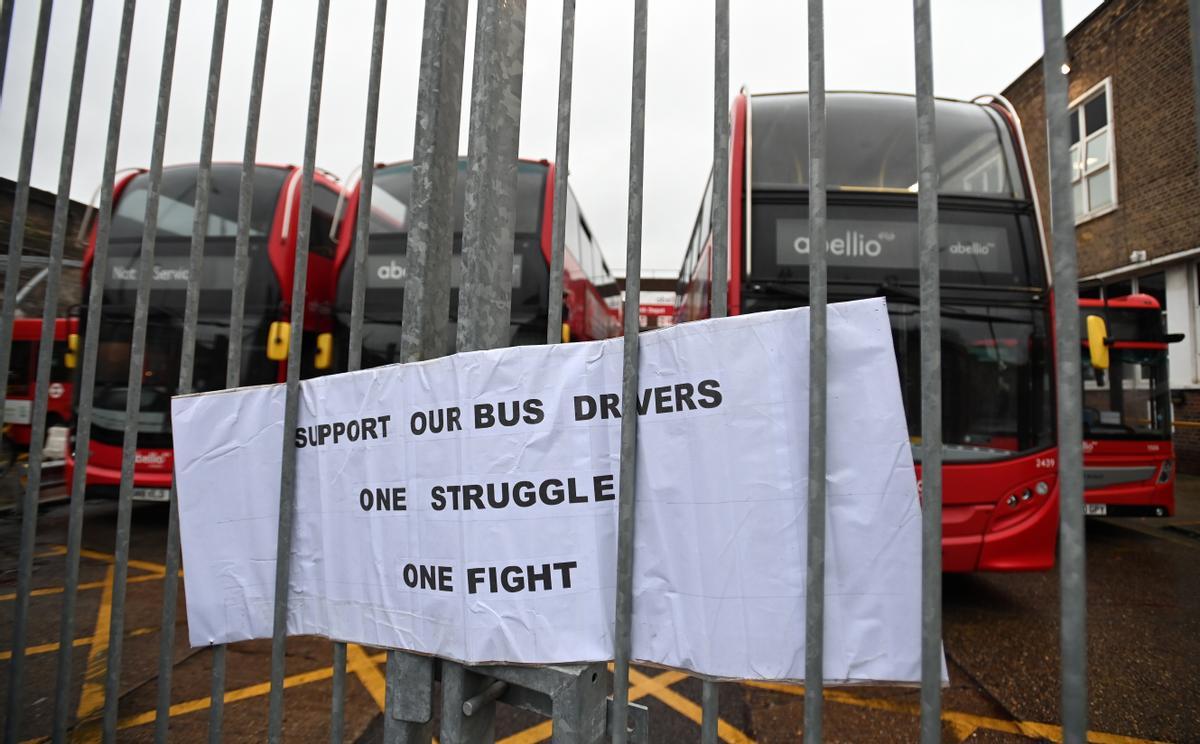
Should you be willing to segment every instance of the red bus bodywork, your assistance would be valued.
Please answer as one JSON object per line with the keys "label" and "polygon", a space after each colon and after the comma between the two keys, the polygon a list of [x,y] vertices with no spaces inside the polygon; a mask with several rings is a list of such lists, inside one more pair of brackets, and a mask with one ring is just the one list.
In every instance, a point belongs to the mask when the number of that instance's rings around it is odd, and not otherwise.
{"label": "red bus bodywork", "polygon": [[[617,296],[615,280],[608,276],[608,295],[588,276],[581,257],[575,254],[568,238],[564,252],[563,297],[563,322],[569,329],[563,340],[579,341],[609,338],[621,334],[622,308],[619,302],[609,303]],[[331,290],[336,299],[335,306],[344,310],[349,305],[348,296],[351,284],[348,280],[354,264],[350,259],[355,239],[361,182],[350,191],[340,225],[339,246],[333,269],[334,285]],[[547,269],[551,263],[555,185],[558,172],[554,164],[545,160],[520,159],[522,167],[535,166],[545,168],[545,178],[540,197],[541,203],[536,240]],[[376,166],[377,171],[408,165],[407,160],[397,163]],[[580,217],[580,229],[588,230]],[[542,342],[540,334],[535,342]],[[568,225],[567,231],[576,227]],[[607,265],[603,270],[607,277]]]}
{"label": "red bus bodywork", "polygon": [[[13,362],[10,367],[5,409],[5,436],[16,445],[27,448],[30,444],[32,429],[31,419],[36,382],[37,364],[43,320],[32,318],[18,318],[13,321]],[[47,398],[47,427],[68,424],[72,419],[73,375],[64,362],[69,335],[77,331],[78,321],[74,318],[56,318],[55,323],[51,375]]]}
{"label": "red bus bodywork", "polygon": [[[277,321],[289,321],[300,210],[301,169],[295,166],[279,166],[259,164],[256,169],[282,168],[287,171],[274,208],[271,226],[266,243],[267,257],[283,301],[277,311]],[[173,449],[169,447],[144,447],[140,441],[135,453],[134,500],[166,501],[164,490],[171,487],[173,480]],[[329,327],[331,257],[310,253],[306,282],[305,332],[326,332]],[[86,469],[86,486],[89,492],[95,490],[110,492],[120,485],[123,445],[98,441],[92,432]],[[95,253],[97,224],[92,224],[83,259],[82,281],[84,298],[88,296]],[[118,179],[114,187],[113,208],[114,214],[125,191],[133,180],[148,171],[139,169]],[[262,360],[274,369],[274,382],[286,382],[287,361]],[[314,186],[321,185],[341,194],[341,186],[319,170],[314,175]],[[72,445],[66,459],[66,482],[71,485],[76,464]],[[153,313],[155,292],[151,291],[151,309]]]}
{"label": "red bus bodywork", "polygon": [[[1096,515],[1135,515],[1170,516],[1175,513],[1175,456],[1171,439],[1169,385],[1158,391],[1159,426],[1140,429],[1120,421],[1123,412],[1092,409],[1088,403],[1103,405],[1106,396],[1102,390],[1089,389],[1089,342],[1085,329],[1087,315],[1099,315],[1107,320],[1110,337],[1107,343],[1113,363],[1119,363],[1123,350],[1136,354],[1143,370],[1150,370],[1150,379],[1132,382],[1166,383],[1168,347],[1171,340],[1162,331],[1162,311],[1159,301],[1150,295],[1135,294],[1107,299],[1080,298],[1079,303],[1084,328],[1081,332],[1084,371],[1085,438],[1083,443],[1085,478],[1085,502],[1088,513]],[[1113,415],[1117,423],[1107,427],[1101,424],[1089,428],[1089,413]],[[1154,416],[1150,415],[1136,423],[1150,424]],[[1146,407],[1155,407],[1151,398],[1146,398]],[[1122,324],[1118,318],[1138,319]],[[1132,398],[1138,392],[1135,386],[1130,392]]]}
{"label": "red bus bodywork", "polygon": [[[1044,449],[996,461],[962,463],[946,461],[943,467],[943,572],[1047,570],[1054,565],[1058,523],[1057,449],[1052,444]],[[749,96],[742,92],[733,101],[730,151],[729,194],[729,315],[744,313],[744,283],[747,279],[746,244],[749,231],[747,163],[751,156]],[[709,316],[712,269],[712,233],[700,250],[696,267],[689,275],[681,274],[678,285],[679,302],[677,322]],[[1003,118],[1018,158],[1020,178],[1036,218],[1039,246],[1042,233],[1036,189],[1031,179],[1020,124],[1012,107],[998,97],[986,103]],[[920,485],[921,465],[915,466]],[[1051,292],[1047,303],[1053,308]],[[1047,260],[1043,246],[1042,261]]]}

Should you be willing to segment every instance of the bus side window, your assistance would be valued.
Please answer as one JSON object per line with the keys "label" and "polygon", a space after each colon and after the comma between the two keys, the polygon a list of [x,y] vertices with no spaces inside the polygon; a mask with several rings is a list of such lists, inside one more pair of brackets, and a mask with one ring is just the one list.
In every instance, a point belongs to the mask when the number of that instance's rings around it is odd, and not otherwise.
{"label": "bus side window", "polygon": [[309,249],[312,254],[333,259],[337,246],[336,237],[331,235],[338,198],[337,193],[325,186],[316,183],[313,190],[312,220],[311,224]]}

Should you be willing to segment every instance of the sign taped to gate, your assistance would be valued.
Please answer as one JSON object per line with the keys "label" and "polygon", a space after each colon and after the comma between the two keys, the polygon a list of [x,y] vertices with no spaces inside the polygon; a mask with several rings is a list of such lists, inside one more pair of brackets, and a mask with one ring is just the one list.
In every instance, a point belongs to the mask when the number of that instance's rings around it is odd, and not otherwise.
{"label": "sign taped to gate", "polygon": [[[288,632],[431,654],[470,663],[570,663],[613,657],[623,342],[613,341],[497,349],[302,381],[299,424],[294,432],[297,486],[288,604]],[[686,324],[641,336],[633,648],[637,660],[728,678],[803,679],[804,672],[808,374],[808,311],[801,308]],[[920,518],[914,471],[885,303],[880,299],[828,306],[828,473],[825,677],[831,681],[914,681],[920,678]],[[189,632],[193,646],[271,637],[285,386],[272,385],[174,398],[172,407]]]}

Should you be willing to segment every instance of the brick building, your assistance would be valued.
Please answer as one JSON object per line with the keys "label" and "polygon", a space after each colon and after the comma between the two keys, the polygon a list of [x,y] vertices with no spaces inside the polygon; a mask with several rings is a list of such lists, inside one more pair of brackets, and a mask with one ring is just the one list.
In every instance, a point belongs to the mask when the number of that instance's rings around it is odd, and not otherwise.
{"label": "brick building", "polygon": [[[1182,470],[1200,473],[1200,177],[1187,0],[1107,0],[1067,35],[1073,167],[1072,180],[1079,262],[1081,296],[1111,298],[1140,292],[1152,295],[1164,306],[1168,333],[1184,333],[1184,340],[1170,347],[1170,382],[1176,423],[1175,442]],[[1048,224],[1048,174],[1042,65],[1039,59],[1003,92],[1020,114],[1043,213]]]}
{"label": "brick building", "polygon": [[[44,301],[45,282],[42,275],[49,252],[56,195],[36,188],[30,188],[23,254],[29,262],[20,269],[19,290],[28,286],[29,291],[23,293],[17,311],[19,315],[27,317],[40,317]],[[11,233],[16,184],[8,179],[0,179],[0,255],[6,260]],[[69,267],[63,270],[57,315],[65,316],[70,307],[81,302],[82,288],[79,268]],[[85,205],[72,201],[68,209],[68,228],[64,254],[76,267],[81,259],[83,247],[76,239],[80,224],[86,209]],[[6,262],[0,266],[0,276],[10,270]]]}

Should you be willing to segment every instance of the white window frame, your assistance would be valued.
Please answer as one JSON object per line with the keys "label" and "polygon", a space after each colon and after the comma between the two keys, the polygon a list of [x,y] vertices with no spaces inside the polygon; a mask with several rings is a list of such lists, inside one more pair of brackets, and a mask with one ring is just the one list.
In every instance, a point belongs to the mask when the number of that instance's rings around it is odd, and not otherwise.
{"label": "white window frame", "polygon": [[[1088,176],[1106,168],[1109,170],[1112,192],[1112,202],[1101,207],[1075,215],[1075,224],[1077,225],[1116,210],[1119,205],[1115,151],[1115,125],[1113,113],[1113,97],[1112,78],[1108,77],[1095,85],[1069,104],[1069,115],[1077,117],[1079,125],[1079,157],[1083,162],[1083,167],[1077,170],[1072,162],[1071,179],[1072,192],[1078,182],[1083,190],[1085,205],[1090,205],[1090,196],[1088,192]],[[1090,135],[1087,134],[1083,115],[1084,105],[1102,93],[1106,98],[1106,125]],[[1106,163],[1089,171],[1086,166],[1087,140],[1096,138],[1107,132]],[[1078,171],[1079,178],[1075,177]],[[1074,200],[1072,193],[1072,205]]]}

